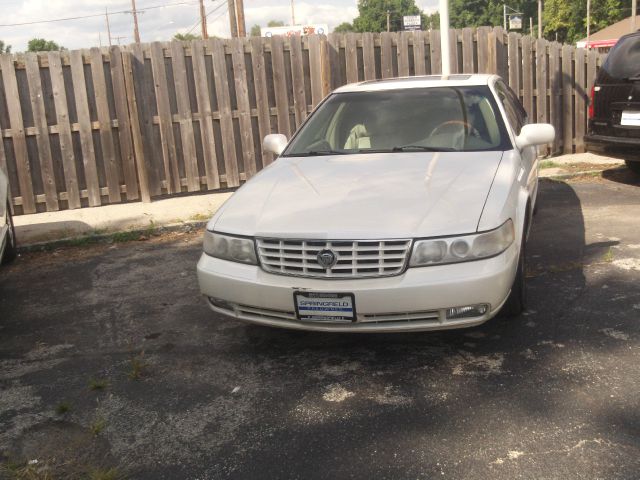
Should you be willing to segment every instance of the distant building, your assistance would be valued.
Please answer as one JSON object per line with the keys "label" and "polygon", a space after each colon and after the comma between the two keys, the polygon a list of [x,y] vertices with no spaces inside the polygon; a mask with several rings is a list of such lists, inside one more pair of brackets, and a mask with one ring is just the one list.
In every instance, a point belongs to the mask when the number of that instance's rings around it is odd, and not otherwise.
{"label": "distant building", "polygon": [[[628,33],[632,33],[631,22],[631,17],[628,17],[601,30],[590,35],[588,47],[587,46],[587,37],[577,42],[577,48],[592,48],[604,53],[608,52],[617,42],[620,37]],[[640,17],[636,21],[637,27],[640,27]]]}

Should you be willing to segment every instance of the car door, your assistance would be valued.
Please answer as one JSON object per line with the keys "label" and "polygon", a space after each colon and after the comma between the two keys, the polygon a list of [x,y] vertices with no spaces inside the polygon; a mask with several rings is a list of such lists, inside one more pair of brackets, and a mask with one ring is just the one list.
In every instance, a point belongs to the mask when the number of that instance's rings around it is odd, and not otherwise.
{"label": "car door", "polygon": [[[519,135],[522,127],[528,123],[527,115],[516,94],[504,82],[500,81],[496,83],[496,89],[498,93],[499,99],[504,107],[509,125],[515,136]],[[526,179],[526,186],[533,206],[537,195],[538,181],[538,173],[539,163],[537,157],[537,147],[533,146],[529,146],[520,151],[521,160],[524,171],[522,177]]]}

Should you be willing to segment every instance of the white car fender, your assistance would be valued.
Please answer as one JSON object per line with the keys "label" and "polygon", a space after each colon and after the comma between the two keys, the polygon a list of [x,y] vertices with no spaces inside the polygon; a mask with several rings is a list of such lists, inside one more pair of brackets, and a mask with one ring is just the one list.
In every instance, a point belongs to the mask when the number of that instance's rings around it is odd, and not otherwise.
{"label": "white car fender", "polygon": [[516,233],[516,238],[521,238],[525,227],[524,222],[526,217],[529,195],[526,187],[528,175],[521,161],[517,151],[505,151],[497,171],[478,224],[478,231],[487,231],[495,228],[511,217],[514,222]]}

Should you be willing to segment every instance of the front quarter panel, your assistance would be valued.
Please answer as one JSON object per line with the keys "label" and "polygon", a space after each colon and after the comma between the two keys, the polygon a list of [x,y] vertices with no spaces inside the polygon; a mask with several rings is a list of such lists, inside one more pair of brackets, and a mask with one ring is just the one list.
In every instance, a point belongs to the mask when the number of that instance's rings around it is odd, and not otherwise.
{"label": "front quarter panel", "polygon": [[478,231],[490,230],[500,225],[509,218],[513,219],[516,230],[516,238],[521,238],[524,228],[524,223],[529,195],[527,190],[528,172],[523,163],[517,150],[512,150],[504,153],[478,224]]}

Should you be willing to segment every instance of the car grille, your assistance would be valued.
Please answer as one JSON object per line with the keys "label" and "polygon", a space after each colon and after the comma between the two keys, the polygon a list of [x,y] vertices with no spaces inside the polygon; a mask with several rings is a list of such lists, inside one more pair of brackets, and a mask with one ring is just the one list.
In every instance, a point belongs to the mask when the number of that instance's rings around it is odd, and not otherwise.
{"label": "car grille", "polygon": [[[400,274],[404,270],[411,245],[411,240],[363,240],[345,241],[262,239],[257,239],[257,244],[260,262],[263,269],[268,272],[277,274],[321,278],[343,279],[354,278],[391,276]],[[325,268],[318,263],[317,256],[321,250],[330,250],[337,256],[337,262],[330,268]]]}

